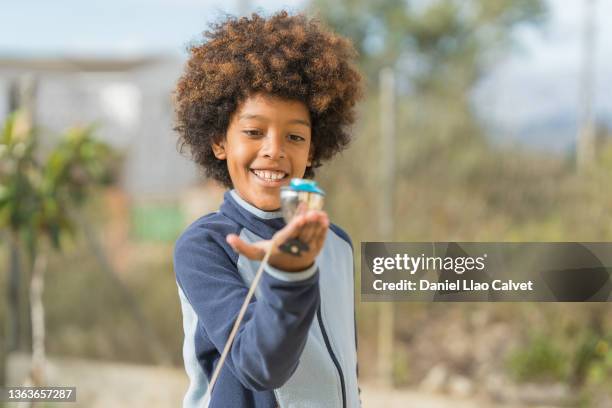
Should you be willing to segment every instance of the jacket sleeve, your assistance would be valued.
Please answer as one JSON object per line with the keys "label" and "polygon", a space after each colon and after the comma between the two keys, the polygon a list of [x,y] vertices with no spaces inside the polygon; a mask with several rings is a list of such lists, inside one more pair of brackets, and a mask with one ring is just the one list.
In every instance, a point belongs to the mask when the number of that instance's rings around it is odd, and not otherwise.
{"label": "jacket sleeve", "polygon": [[[296,369],[307,338],[309,329],[320,302],[318,282],[318,271],[316,265],[298,274],[288,273],[268,267],[259,284],[262,295],[260,299],[252,299],[226,359],[225,364],[246,388],[258,391],[277,388],[284,384]],[[224,347],[248,290],[229,255],[215,240],[187,235],[181,237],[175,247],[174,260],[177,282],[197,315],[200,328],[221,353]]]}

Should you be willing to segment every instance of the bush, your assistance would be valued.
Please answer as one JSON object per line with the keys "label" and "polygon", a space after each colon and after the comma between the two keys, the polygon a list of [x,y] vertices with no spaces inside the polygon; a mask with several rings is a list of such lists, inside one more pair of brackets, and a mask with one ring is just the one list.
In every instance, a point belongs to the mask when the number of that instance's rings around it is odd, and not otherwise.
{"label": "bush", "polygon": [[509,368],[511,373],[517,381],[523,382],[530,381],[546,382],[547,381],[559,381],[564,380],[567,376],[570,358],[556,345],[551,336],[537,335],[531,338],[525,347],[512,353],[509,359]]}

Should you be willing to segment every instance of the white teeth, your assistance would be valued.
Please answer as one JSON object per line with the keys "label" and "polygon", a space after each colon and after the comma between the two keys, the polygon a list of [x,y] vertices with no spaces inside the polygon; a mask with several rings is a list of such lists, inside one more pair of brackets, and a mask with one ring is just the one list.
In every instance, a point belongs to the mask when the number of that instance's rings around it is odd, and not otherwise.
{"label": "white teeth", "polygon": [[280,171],[255,170],[252,171],[259,177],[263,179],[270,180],[278,180],[284,178],[285,174],[284,172]]}

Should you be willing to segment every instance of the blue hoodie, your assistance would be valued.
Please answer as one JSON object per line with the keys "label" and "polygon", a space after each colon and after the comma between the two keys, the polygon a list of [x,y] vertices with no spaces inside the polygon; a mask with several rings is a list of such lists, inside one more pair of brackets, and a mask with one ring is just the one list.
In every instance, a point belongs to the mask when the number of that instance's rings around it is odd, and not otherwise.
{"label": "blue hoodie", "polygon": [[[354,301],[353,252],[351,241],[344,231],[332,224],[324,245],[313,266],[305,271],[294,273],[285,272],[266,265],[264,273],[239,329],[211,396],[209,408],[243,407],[264,408],[286,407],[297,408],[351,408],[360,406],[357,378],[356,336],[354,316]],[[280,212],[265,212],[247,203],[233,190],[225,194],[220,211],[200,218],[186,229],[175,244],[174,265],[183,315],[184,339],[183,357],[190,384],[183,403],[183,407],[203,407],[207,386],[252,280],[260,264],[234,252],[224,238],[233,232],[249,243],[268,239],[285,225]]]}

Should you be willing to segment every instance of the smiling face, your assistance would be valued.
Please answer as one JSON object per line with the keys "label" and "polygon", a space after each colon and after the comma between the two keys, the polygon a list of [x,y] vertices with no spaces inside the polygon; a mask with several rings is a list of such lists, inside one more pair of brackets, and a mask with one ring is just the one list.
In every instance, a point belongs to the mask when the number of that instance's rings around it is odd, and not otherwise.
{"label": "smiling face", "polygon": [[234,187],[241,198],[258,208],[268,211],[278,210],[280,206],[280,187],[289,184],[291,178],[302,178],[307,166],[311,166],[311,133],[310,116],[306,105],[299,101],[287,100],[263,94],[256,94],[242,102],[232,116],[224,140],[212,146],[216,158],[227,161],[228,170]]}

